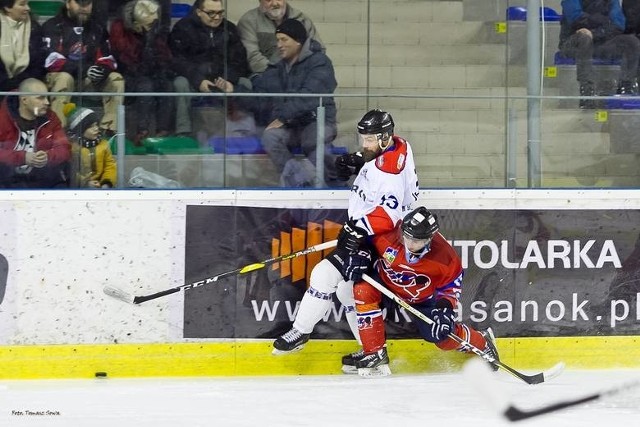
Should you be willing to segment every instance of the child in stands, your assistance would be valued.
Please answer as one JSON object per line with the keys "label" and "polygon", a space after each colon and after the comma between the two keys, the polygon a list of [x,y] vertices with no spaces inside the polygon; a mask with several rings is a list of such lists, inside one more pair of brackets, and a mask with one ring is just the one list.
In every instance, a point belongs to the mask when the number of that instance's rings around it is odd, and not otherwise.
{"label": "child in stands", "polygon": [[68,119],[67,133],[72,144],[71,181],[71,188],[86,188],[109,189],[115,187],[117,180],[117,165],[107,140],[102,137],[98,124],[99,120],[98,116],[92,109],[78,107],[73,103],[67,103],[64,107],[64,112]]}

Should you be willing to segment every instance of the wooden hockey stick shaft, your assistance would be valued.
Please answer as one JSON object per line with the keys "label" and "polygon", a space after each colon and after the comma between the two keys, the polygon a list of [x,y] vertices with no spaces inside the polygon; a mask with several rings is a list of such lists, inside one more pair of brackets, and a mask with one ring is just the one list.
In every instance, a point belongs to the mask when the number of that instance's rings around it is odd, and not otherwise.
{"label": "wooden hockey stick shaft", "polygon": [[103,290],[105,294],[125,302],[133,304],[138,304],[182,291],[214,283],[224,278],[240,274],[244,274],[264,268],[278,262],[284,261],[316,252],[332,248],[336,246],[338,240],[332,240],[320,244],[314,245],[305,249],[288,254],[275,257],[256,263],[245,265],[245,266],[194,282],[185,284],[148,295],[134,296],[115,287],[109,286],[105,286]]}
{"label": "wooden hockey stick shaft", "polygon": [[[506,371],[523,381],[529,384],[538,384],[545,381],[545,374],[541,373],[530,375],[524,374],[514,369],[474,346],[470,343],[463,339],[453,333],[449,333],[449,337],[472,351],[476,355]],[[433,320],[428,317],[405,301],[396,295],[390,290],[367,274],[364,274],[361,278],[412,314],[428,324],[434,324]],[[558,364],[548,372],[562,371],[563,364]]]}

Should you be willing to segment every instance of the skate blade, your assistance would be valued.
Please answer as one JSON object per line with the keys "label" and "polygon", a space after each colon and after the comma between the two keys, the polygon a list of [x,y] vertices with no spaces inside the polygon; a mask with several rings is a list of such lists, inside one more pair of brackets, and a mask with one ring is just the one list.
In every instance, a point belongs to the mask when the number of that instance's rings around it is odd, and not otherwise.
{"label": "skate blade", "polygon": [[351,365],[342,365],[342,372],[345,374],[350,375],[354,375],[358,374],[358,370],[355,366]]}
{"label": "skate blade", "polygon": [[391,371],[388,364],[384,364],[378,366],[374,368],[358,368],[358,376],[365,378],[382,377],[391,375]]}
{"label": "skate blade", "polygon": [[277,356],[283,355],[290,354],[298,352],[304,348],[304,344],[293,349],[288,351],[284,350],[279,350],[275,348],[273,348],[272,353],[272,355],[279,355]]}

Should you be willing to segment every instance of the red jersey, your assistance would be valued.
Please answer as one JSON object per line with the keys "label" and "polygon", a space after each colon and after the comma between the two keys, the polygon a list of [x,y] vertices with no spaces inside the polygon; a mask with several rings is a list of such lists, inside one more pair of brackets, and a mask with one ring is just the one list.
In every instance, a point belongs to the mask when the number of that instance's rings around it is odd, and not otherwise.
{"label": "red jersey", "polygon": [[463,273],[461,261],[455,250],[440,233],[436,233],[433,237],[430,251],[420,259],[412,264],[408,262],[401,235],[400,225],[393,230],[373,237],[373,243],[378,257],[374,267],[385,285],[395,294],[407,302],[413,304],[418,304],[434,298],[438,300],[442,298],[449,300],[454,308],[458,305],[459,301]]}

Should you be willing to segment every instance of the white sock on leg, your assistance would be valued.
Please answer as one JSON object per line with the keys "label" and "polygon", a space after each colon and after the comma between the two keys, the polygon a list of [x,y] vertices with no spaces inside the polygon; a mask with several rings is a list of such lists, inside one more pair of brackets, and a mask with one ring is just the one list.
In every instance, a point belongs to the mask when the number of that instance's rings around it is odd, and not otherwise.
{"label": "white sock on leg", "polygon": [[322,319],[332,303],[332,296],[336,291],[339,282],[343,280],[342,275],[328,260],[324,259],[314,267],[311,273],[309,290],[304,295],[296,315],[293,327],[305,334],[311,333],[316,324]]}

